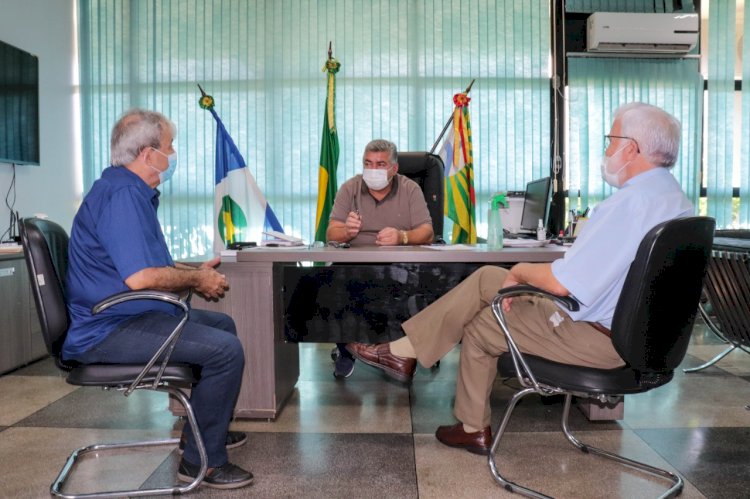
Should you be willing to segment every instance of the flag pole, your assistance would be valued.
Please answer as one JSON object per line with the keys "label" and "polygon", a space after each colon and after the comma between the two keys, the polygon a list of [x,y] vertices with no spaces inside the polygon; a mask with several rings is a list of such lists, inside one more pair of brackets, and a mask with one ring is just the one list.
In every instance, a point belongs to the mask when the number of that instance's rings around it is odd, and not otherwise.
{"label": "flag pole", "polygon": [[[451,124],[453,120],[453,114],[452,112],[449,118],[432,147],[429,154],[433,154],[440,142],[442,138],[448,129]],[[472,79],[471,83],[469,84],[464,93],[467,94],[469,93],[473,85],[476,80]]]}

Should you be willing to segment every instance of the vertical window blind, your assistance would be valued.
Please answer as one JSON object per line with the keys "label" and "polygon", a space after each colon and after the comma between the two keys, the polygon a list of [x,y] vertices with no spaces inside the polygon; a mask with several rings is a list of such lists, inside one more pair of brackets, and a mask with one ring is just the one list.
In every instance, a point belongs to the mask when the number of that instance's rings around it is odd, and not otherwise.
{"label": "vertical window blind", "polygon": [[679,119],[682,125],[682,133],[679,157],[672,171],[690,200],[697,208],[700,192],[700,167],[702,108],[702,84],[698,59],[656,59],[588,58],[569,57],[568,62],[569,73],[568,102],[569,130],[567,146],[567,179],[571,209],[592,206],[609,195],[613,189],[602,181],[599,166],[605,149],[604,136],[609,132],[614,112],[618,106],[629,102],[640,101],[661,107]]}
{"label": "vertical window blind", "polygon": [[[750,21],[744,1],[714,1],[708,3],[708,29],[707,46],[702,49],[707,56],[707,79],[704,184],[706,188],[706,200],[707,214],[715,218],[719,228],[734,227],[748,228],[750,224],[750,113],[750,43],[746,36],[750,31]],[[738,26],[737,18],[742,15],[745,19]],[[735,187],[739,193],[739,198],[733,197]],[[740,85],[735,84],[741,78]]]}
{"label": "vertical window blind", "polygon": [[452,97],[476,77],[470,107],[480,236],[485,225],[485,204],[492,191],[523,189],[527,181],[548,174],[550,161],[550,6],[546,0],[373,0],[273,0],[259,1],[231,0],[80,0],[78,12],[84,187],[87,191],[108,164],[110,130],[119,115],[135,105],[162,112],[176,123],[179,166],[172,180],[162,187],[161,222],[175,259],[209,253],[213,236],[214,124],[210,115],[198,107],[198,83],[216,99],[216,109],[237,144],[257,182],[287,232],[310,241],[314,232],[318,168],[326,79],[321,69],[327,55],[328,42],[333,41],[333,55],[343,64],[337,76],[336,123],[340,141],[339,184],[360,171],[363,148],[372,138],[388,138],[403,151],[429,150],[452,111]]}

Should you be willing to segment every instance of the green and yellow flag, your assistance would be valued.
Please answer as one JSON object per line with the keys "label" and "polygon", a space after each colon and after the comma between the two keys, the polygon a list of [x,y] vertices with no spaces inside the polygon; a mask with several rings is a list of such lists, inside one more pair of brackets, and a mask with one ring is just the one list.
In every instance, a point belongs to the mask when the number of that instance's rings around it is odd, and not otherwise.
{"label": "green and yellow flag", "polygon": [[455,95],[453,100],[455,105],[452,124],[439,155],[443,160],[445,168],[445,199],[444,212],[453,222],[452,244],[463,243],[475,244],[477,240],[475,217],[475,194],[473,180],[473,156],[470,120],[468,106],[470,99],[464,92]]}
{"label": "green and yellow flag", "polygon": [[337,178],[336,173],[339,156],[339,146],[335,123],[335,76],[340,67],[340,63],[329,55],[323,70],[327,72],[327,90],[324,116],[318,179],[318,190],[315,241],[326,241],[326,232],[329,220],[337,190]]}

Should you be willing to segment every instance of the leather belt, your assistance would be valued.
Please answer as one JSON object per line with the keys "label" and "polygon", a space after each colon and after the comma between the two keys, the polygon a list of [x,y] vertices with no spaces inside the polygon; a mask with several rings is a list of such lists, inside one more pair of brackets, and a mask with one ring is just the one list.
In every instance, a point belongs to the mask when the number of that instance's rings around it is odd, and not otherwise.
{"label": "leather belt", "polygon": [[611,331],[599,323],[597,322],[589,322],[590,325],[595,329],[605,335],[609,338],[611,338]]}

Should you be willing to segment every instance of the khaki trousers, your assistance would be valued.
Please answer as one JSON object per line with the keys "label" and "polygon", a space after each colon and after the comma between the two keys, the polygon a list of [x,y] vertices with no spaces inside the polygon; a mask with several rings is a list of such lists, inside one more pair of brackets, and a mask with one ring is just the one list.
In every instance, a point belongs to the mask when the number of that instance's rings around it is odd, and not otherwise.
{"label": "khaki trousers", "polygon": [[[492,266],[486,266],[479,269],[450,291],[402,325],[414,348],[420,363],[424,366],[431,366],[462,341],[454,411],[458,420],[475,428],[486,428],[490,423],[490,409],[489,398],[497,372],[497,357],[508,350],[503,334],[492,312],[490,305],[507,276],[508,270]],[[608,337],[586,322],[575,322],[551,300],[534,297],[515,297],[510,312],[506,313],[506,322],[516,344],[521,351],[562,363],[608,369],[625,365]]]}

